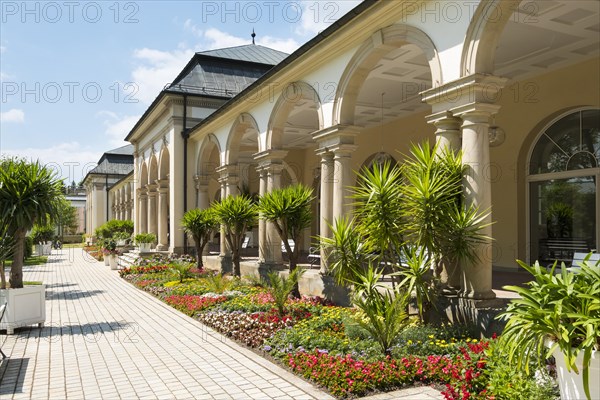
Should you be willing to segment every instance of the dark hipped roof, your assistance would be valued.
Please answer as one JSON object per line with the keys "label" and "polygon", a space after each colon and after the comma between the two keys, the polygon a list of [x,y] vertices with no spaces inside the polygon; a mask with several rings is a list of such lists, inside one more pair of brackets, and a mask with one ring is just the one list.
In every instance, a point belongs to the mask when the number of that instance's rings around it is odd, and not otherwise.
{"label": "dark hipped roof", "polygon": [[196,53],[198,54],[233,60],[246,61],[270,65],[276,65],[285,59],[289,54],[273,49],[259,45],[248,44],[240,46],[218,49],[200,52]]}
{"label": "dark hipped roof", "polygon": [[134,146],[131,144],[127,144],[127,145],[114,149],[105,152],[105,154],[126,155],[133,155],[134,150]]}
{"label": "dark hipped roof", "polygon": [[224,100],[230,99],[248,87],[288,56],[286,53],[255,44],[239,46],[196,53],[172,83],[168,85],[162,90],[128,134],[124,140],[129,140],[135,131],[166,94],[170,93],[183,94],[200,97],[209,97]]}
{"label": "dark hipped roof", "polygon": [[198,52],[177,77],[165,90],[169,91],[191,93],[195,94],[230,98],[243,90],[263,75],[275,65],[285,58],[288,54],[259,45],[244,45],[229,48]]}
{"label": "dark hipped roof", "polygon": [[134,149],[133,145],[129,144],[115,149],[110,150],[104,153],[100,159],[97,166],[88,172],[83,181],[85,182],[90,175],[128,175],[134,170],[134,160],[133,155]]}

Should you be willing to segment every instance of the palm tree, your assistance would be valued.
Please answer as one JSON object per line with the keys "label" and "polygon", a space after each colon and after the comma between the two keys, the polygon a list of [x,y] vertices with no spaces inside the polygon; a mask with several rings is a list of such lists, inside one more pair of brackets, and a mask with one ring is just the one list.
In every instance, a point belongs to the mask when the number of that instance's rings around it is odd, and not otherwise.
{"label": "palm tree", "polygon": [[225,238],[231,250],[233,266],[233,274],[238,277],[241,276],[240,263],[240,255],[242,243],[247,230],[251,228],[256,224],[258,215],[257,208],[250,197],[244,196],[230,196],[213,205],[213,209],[217,220],[223,226]]}
{"label": "palm tree", "polygon": [[[312,217],[311,208],[311,203],[314,198],[312,189],[301,184],[297,184],[280,189],[279,188],[260,197],[258,207],[261,214],[261,218],[272,223],[275,227],[282,241],[289,256],[289,268],[290,272],[295,271],[298,261],[300,247],[299,244],[303,231],[310,226]],[[289,242],[290,238],[295,243],[293,250]]]}
{"label": "palm tree", "polygon": [[209,208],[207,209],[193,209],[186,212],[181,221],[182,228],[187,234],[191,235],[195,243],[197,255],[197,265],[199,269],[203,267],[202,254],[205,247],[210,240],[211,236],[218,227],[219,223],[216,219],[215,214],[213,209]]}
{"label": "palm tree", "polygon": [[0,220],[0,289],[5,289],[6,287],[5,267],[5,263],[12,255],[14,251],[14,239],[8,235],[8,224],[4,224],[4,220]]}
{"label": "palm tree", "polygon": [[55,173],[38,162],[28,162],[22,159],[7,158],[0,161],[0,218],[8,224],[8,234],[14,238],[15,243],[10,278],[10,284],[12,288],[23,288],[23,258],[26,232],[32,228],[34,224],[45,225],[51,223],[58,213],[60,201],[63,197],[62,188],[62,181],[56,177]]}

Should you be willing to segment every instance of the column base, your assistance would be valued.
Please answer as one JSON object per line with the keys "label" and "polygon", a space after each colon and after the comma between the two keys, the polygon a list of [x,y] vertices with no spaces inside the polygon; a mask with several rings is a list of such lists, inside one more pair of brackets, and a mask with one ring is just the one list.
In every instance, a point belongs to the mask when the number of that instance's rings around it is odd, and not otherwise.
{"label": "column base", "polygon": [[496,294],[492,291],[494,290],[491,290],[487,291],[463,291],[459,292],[459,297],[475,300],[487,300],[496,299]]}
{"label": "column base", "polygon": [[162,244],[158,244],[156,248],[157,251],[165,251],[169,250],[169,246],[167,245]]}

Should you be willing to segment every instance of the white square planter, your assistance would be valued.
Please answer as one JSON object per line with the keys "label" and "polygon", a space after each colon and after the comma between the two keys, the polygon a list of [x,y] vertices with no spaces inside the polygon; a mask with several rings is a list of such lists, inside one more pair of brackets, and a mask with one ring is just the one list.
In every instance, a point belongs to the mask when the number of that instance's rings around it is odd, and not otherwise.
{"label": "white square planter", "polygon": [[[586,399],[583,382],[582,370],[583,360],[583,352],[579,353],[576,362],[577,367],[579,370],[579,375],[572,371],[568,371],[563,353],[557,350],[554,354],[557,370],[557,375],[561,397],[561,400],[573,400]],[[600,399],[600,368],[600,352],[593,350],[589,370],[589,382],[591,399]]]}
{"label": "white square planter", "polygon": [[139,251],[141,253],[143,253],[150,252],[152,248],[152,243],[138,243]]}
{"label": "white square planter", "polygon": [[104,257],[108,257],[110,268],[112,270],[117,270],[119,269],[118,262],[118,256],[113,254],[111,255],[106,256]]}
{"label": "white square planter", "polygon": [[36,324],[40,327],[43,327],[46,318],[45,301],[45,285],[30,285],[23,288],[15,289],[4,289],[0,290],[0,305],[6,302],[7,306],[5,313],[0,324],[0,330],[6,329],[8,334],[13,334],[15,328]]}

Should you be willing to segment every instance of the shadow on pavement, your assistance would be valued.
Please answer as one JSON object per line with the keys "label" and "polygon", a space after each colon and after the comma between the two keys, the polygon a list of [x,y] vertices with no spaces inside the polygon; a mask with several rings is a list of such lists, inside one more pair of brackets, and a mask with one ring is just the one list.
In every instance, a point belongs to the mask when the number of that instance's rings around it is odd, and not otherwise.
{"label": "shadow on pavement", "polygon": [[23,393],[23,383],[29,364],[29,358],[10,358],[10,357],[0,361],[0,396],[5,395],[19,393]]}

